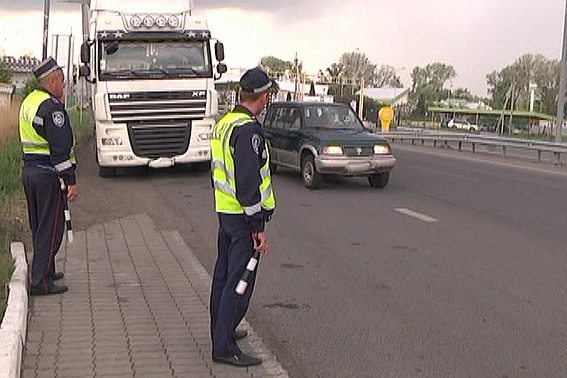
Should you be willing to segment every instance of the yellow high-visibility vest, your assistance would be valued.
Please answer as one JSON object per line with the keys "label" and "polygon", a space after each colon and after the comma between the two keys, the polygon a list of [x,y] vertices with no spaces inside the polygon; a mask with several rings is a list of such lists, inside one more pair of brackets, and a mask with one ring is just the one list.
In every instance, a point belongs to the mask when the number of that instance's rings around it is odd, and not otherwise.
{"label": "yellow high-visibility vest", "polygon": [[224,213],[239,214],[243,213],[251,215],[263,209],[272,210],[275,208],[275,198],[271,182],[271,177],[269,167],[270,158],[267,146],[265,142],[265,150],[267,154],[267,158],[265,164],[260,168],[261,181],[259,189],[261,194],[261,202],[247,207],[243,207],[236,198],[236,188],[234,162],[232,151],[230,147],[230,138],[235,127],[255,120],[249,115],[236,112],[227,112],[213,128],[211,144],[212,156],[212,174],[215,192],[215,207],[217,212]]}
{"label": "yellow high-visibility vest", "polygon": [[[43,125],[44,119],[36,115],[42,103],[51,97],[47,92],[36,89],[27,96],[22,103],[19,115],[19,125],[20,139],[24,154],[33,154],[50,156],[50,149],[48,141],[42,136],[38,134],[33,125],[34,122],[39,125]],[[73,135],[73,143],[70,152],[70,159],[57,165],[56,170],[63,170],[69,167],[71,163],[76,163],[75,152],[74,153],[75,140]]]}

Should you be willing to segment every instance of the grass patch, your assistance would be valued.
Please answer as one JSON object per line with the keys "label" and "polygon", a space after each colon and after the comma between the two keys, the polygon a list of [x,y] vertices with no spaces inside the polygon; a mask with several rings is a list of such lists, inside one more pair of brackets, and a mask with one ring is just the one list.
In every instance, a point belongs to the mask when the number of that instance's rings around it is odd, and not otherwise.
{"label": "grass patch", "polygon": [[[27,205],[21,181],[21,172],[23,164],[21,146],[19,139],[18,132],[19,101],[0,107],[0,149],[0,320],[4,312],[8,291],[8,285],[14,268],[10,250],[10,243],[14,241],[23,241],[27,249],[31,248],[31,235],[27,218]],[[69,113],[76,139],[76,150],[85,142],[92,131],[88,110],[83,110],[82,118],[79,110],[71,109]]]}

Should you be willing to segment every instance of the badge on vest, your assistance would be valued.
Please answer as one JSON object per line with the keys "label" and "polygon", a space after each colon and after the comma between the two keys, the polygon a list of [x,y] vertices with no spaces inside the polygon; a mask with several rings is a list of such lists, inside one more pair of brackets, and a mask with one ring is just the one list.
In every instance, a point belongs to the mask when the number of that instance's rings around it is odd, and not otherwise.
{"label": "badge on vest", "polygon": [[252,137],[251,142],[253,149],[257,155],[259,152],[259,147],[261,143],[262,139],[261,135],[255,134]]}
{"label": "badge on vest", "polygon": [[60,128],[64,125],[65,121],[65,117],[63,112],[61,111],[56,111],[52,113],[52,119],[56,127]]}

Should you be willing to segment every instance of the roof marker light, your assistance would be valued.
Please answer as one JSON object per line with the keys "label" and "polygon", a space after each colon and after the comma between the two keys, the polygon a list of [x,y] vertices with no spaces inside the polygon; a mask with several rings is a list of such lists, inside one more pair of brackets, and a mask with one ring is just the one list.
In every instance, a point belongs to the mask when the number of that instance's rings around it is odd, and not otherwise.
{"label": "roof marker light", "polygon": [[130,19],[130,23],[131,27],[136,28],[140,27],[142,23],[142,19],[138,16],[134,16]]}
{"label": "roof marker light", "polygon": [[148,28],[151,28],[154,24],[154,18],[148,15],[149,16],[144,17],[143,22],[144,26]]}

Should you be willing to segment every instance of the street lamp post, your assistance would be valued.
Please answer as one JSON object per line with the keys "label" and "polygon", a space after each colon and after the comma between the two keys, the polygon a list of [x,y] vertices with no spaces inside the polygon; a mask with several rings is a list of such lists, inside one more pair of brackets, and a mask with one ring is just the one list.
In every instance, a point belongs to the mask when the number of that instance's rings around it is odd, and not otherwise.
{"label": "street lamp post", "polygon": [[48,36],[49,15],[50,11],[50,0],[44,0],[44,16],[43,37],[43,45],[42,56],[42,60],[45,60],[47,58]]}
{"label": "street lamp post", "polygon": [[556,129],[556,142],[562,142],[562,129],[564,117],[565,97],[567,73],[567,46],[566,42],[567,34],[567,0],[566,2],[564,28],[562,50],[561,68],[559,90],[557,106]]}

